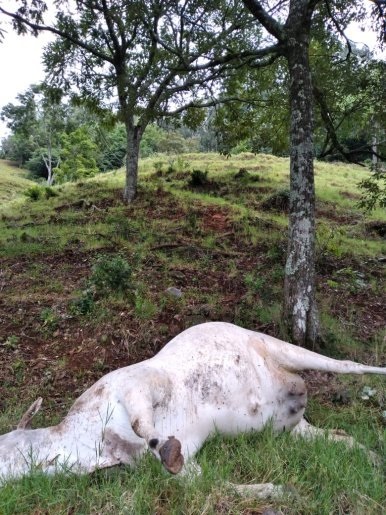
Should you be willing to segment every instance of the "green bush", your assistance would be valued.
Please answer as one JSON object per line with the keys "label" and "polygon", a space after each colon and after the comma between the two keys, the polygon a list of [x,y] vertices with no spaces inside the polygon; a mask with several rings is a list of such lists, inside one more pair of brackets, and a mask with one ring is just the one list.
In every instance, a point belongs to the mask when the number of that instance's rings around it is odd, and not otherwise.
{"label": "green bush", "polygon": [[41,322],[43,328],[45,328],[49,330],[55,330],[58,324],[59,320],[59,318],[56,312],[51,308],[43,308],[40,314],[40,318]]}
{"label": "green bush", "polygon": [[73,315],[86,315],[92,312],[95,307],[94,292],[92,289],[88,288],[81,292],[80,296],[73,300],[70,305],[70,310]]}
{"label": "green bush", "polygon": [[207,179],[208,171],[197,170],[193,170],[191,174],[190,180],[189,182],[190,186],[194,187],[198,187],[203,186],[208,183],[208,177]]}
{"label": "green bush", "polygon": [[81,127],[68,134],[63,133],[62,138],[61,160],[58,167],[54,169],[56,183],[62,183],[68,181],[76,181],[80,179],[91,177],[98,173],[97,163],[98,149],[86,127]]}
{"label": "green bush", "polygon": [[24,195],[33,201],[37,201],[43,198],[50,199],[48,198],[56,197],[58,196],[58,192],[54,189],[51,187],[47,187],[36,184],[30,187],[25,191],[24,190]]}
{"label": "green bush", "polygon": [[44,188],[38,185],[34,185],[30,187],[25,191],[24,190],[24,195],[28,197],[30,200],[35,201],[40,200],[43,196],[44,192]]}
{"label": "green bush", "polygon": [[134,287],[132,279],[132,270],[130,264],[121,256],[117,255],[115,256],[103,255],[98,258],[92,268],[92,272],[89,281],[90,285],[95,288],[96,293],[101,294],[110,293],[111,291],[123,293],[133,289]]}

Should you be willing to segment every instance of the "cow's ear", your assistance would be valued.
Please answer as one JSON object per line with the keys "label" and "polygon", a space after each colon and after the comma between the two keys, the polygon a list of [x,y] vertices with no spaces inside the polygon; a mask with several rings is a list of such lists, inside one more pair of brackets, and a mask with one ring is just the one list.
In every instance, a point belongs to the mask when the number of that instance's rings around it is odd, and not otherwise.
{"label": "cow's ear", "polygon": [[17,429],[28,429],[30,425],[32,419],[35,415],[40,409],[43,400],[40,396],[37,400],[32,403],[32,404],[24,414],[21,419],[17,426]]}

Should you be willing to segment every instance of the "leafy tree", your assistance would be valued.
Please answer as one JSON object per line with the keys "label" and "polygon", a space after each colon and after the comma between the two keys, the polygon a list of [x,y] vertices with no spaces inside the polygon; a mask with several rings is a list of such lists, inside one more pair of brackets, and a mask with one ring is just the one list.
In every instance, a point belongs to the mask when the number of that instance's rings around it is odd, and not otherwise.
{"label": "leafy tree", "polygon": [[34,172],[47,177],[47,182],[50,186],[53,181],[53,168],[58,164],[58,155],[59,135],[64,130],[65,106],[52,100],[45,90],[41,85],[32,85],[26,92],[17,95],[17,104],[10,103],[3,107],[0,114],[1,119],[7,122],[7,125],[13,132],[9,142],[4,144],[10,158],[18,161],[20,165],[25,165]]}
{"label": "leafy tree", "polygon": [[46,177],[48,186],[52,184],[54,180],[54,169],[58,166],[60,159],[60,152],[59,148],[50,148],[46,158],[46,153],[47,149],[43,147],[37,147],[33,152],[31,156],[25,164],[26,168],[35,176],[39,178]]}
{"label": "leafy tree", "polygon": [[59,166],[55,170],[56,179],[58,182],[73,181],[94,176],[98,172],[97,163],[97,146],[92,140],[86,127],[80,127],[69,134],[63,133]]}
{"label": "leafy tree", "polygon": [[[231,66],[243,59],[251,60],[266,57],[264,48],[258,52],[252,49],[258,39],[258,30],[250,31],[250,17],[235,0],[217,0],[209,4],[200,0],[173,1],[159,0],[140,0],[131,5],[122,0],[87,0],[60,4],[55,24],[50,26],[40,23],[44,4],[24,1],[18,11],[11,13],[0,7],[0,12],[11,17],[20,31],[28,27],[35,31],[48,30],[57,35],[57,39],[47,47],[44,58],[49,81],[67,91],[74,87],[77,95],[90,106],[97,110],[116,107],[119,119],[124,123],[126,130],[126,182],[124,197],[128,202],[132,201],[136,194],[140,142],[147,126],[152,122],[165,116],[180,115],[184,110],[211,104],[217,80],[230,72]],[[251,48],[246,47],[247,35],[251,36]],[[207,90],[208,101],[203,92],[203,88]]]}
{"label": "leafy tree", "polygon": [[11,134],[2,140],[1,144],[2,152],[5,158],[9,159],[16,162],[21,168],[31,157],[36,147],[35,143],[31,137],[26,138],[19,134]]}
{"label": "leafy tree", "polygon": [[366,211],[371,211],[376,208],[377,205],[382,208],[386,208],[386,174],[385,170],[381,169],[376,169],[372,175],[368,178],[360,182],[360,186],[363,190],[362,197],[359,202],[359,206]]}
{"label": "leafy tree", "polygon": [[24,93],[17,94],[17,104],[10,103],[3,107],[0,113],[0,119],[6,122],[7,127],[12,131],[13,135],[3,144],[8,151],[12,159],[18,162],[21,167],[31,156],[34,149],[33,133],[36,126],[37,114],[37,108],[34,96],[35,96],[34,89],[32,87]]}
{"label": "leafy tree", "polygon": [[110,130],[102,129],[98,135],[97,140],[101,150],[99,159],[98,160],[98,165],[101,170],[106,171],[120,168],[123,166],[126,153],[126,134],[124,125],[122,123],[118,123]]}
{"label": "leafy tree", "polygon": [[149,124],[144,132],[141,142],[140,151],[142,157],[147,157],[157,152],[161,151],[159,147],[161,141],[165,136],[165,131],[155,124]]}
{"label": "leafy tree", "polygon": [[224,97],[238,98],[240,100],[224,104],[216,108],[212,121],[212,126],[218,136],[218,147],[221,153],[233,153],[239,149],[255,152],[264,152],[276,154],[288,154],[289,148],[289,116],[288,93],[288,75],[285,61],[279,57],[270,67],[262,68],[245,67],[225,82]]}
{"label": "leafy tree", "polygon": [[[321,26],[311,47],[311,61],[313,77],[313,92],[316,109],[316,125],[315,138],[317,146],[316,150],[318,157],[323,158],[330,156],[352,162],[356,162],[371,158],[374,153],[372,142],[375,135],[376,126],[384,126],[386,119],[384,110],[379,108],[386,102],[386,92],[384,87],[385,63],[374,59],[366,48],[357,47],[351,42],[349,48],[345,48],[336,36],[330,34]],[[379,140],[377,153],[384,154],[386,149]]]}
{"label": "leafy tree", "polygon": [[[380,159],[385,155],[386,147],[381,135],[377,135],[377,128],[385,127],[385,110],[379,108],[386,103],[386,91],[384,85],[385,70],[386,65],[383,61],[375,60],[366,48],[358,47],[351,43],[349,51],[339,38],[327,28],[323,18],[318,21],[310,42],[310,64],[312,76],[314,109],[314,139],[315,155],[320,159],[332,158],[351,162],[364,161],[374,154],[373,141],[376,136],[377,152]],[[236,76],[226,83],[225,95],[239,97],[241,101],[225,104],[216,109],[216,114],[212,124],[220,137],[220,147],[223,152],[236,151],[234,146],[240,142],[250,151],[260,151],[271,152],[278,155],[289,153],[289,114],[288,91],[289,81],[288,68],[284,59],[280,58],[268,68],[264,69],[245,68]]]}

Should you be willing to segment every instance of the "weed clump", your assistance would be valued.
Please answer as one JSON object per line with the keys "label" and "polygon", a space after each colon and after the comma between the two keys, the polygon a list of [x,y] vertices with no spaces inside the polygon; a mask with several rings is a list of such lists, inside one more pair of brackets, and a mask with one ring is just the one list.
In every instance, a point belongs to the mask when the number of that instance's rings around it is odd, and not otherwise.
{"label": "weed clump", "polygon": [[89,314],[93,312],[95,307],[94,292],[91,288],[87,288],[82,291],[80,295],[71,302],[70,307],[70,311],[74,316],[80,315],[84,316]]}
{"label": "weed clump", "polygon": [[97,259],[97,260],[93,266],[91,275],[89,281],[90,286],[94,287],[96,293],[103,294],[114,292],[124,293],[132,289],[133,289],[132,270],[130,265],[122,256],[118,255],[113,257],[107,255],[103,255]]}
{"label": "weed clump", "polygon": [[207,185],[209,181],[207,175],[208,177],[208,171],[204,171],[196,169],[191,172],[189,183],[190,187],[199,187]]}
{"label": "weed clump", "polygon": [[111,256],[107,255],[102,255],[94,263],[90,276],[87,280],[84,288],[76,298],[71,301],[69,308],[70,312],[75,316],[83,316],[91,314],[95,309],[97,305],[98,299],[115,293],[122,294],[126,294],[129,292],[133,292],[135,287],[132,276],[132,269],[129,263],[120,255]]}
{"label": "weed clump", "polygon": [[37,201],[41,199],[43,197],[44,193],[44,188],[38,185],[33,185],[26,190],[24,191],[24,195],[30,199],[32,201]]}
{"label": "weed clump", "polygon": [[164,171],[164,167],[165,163],[162,161],[158,161],[154,162],[153,166],[156,174],[161,175],[162,175]]}
{"label": "weed clump", "polygon": [[43,328],[47,329],[48,330],[55,330],[58,324],[59,320],[59,318],[55,311],[51,308],[43,308],[40,314],[40,320]]}
{"label": "weed clump", "polygon": [[266,210],[270,210],[288,212],[290,203],[290,193],[288,189],[284,189],[278,191],[271,195],[261,203],[261,207]]}
{"label": "weed clump", "polygon": [[248,170],[245,168],[240,168],[238,172],[234,175],[234,179],[238,180],[242,179],[243,180],[247,180],[250,178],[250,174]]}
{"label": "weed clump", "polygon": [[32,201],[37,201],[43,198],[50,199],[48,198],[56,197],[58,196],[58,192],[57,192],[51,187],[46,186],[41,186],[37,184],[30,187],[26,190],[24,191],[24,195],[30,199]]}

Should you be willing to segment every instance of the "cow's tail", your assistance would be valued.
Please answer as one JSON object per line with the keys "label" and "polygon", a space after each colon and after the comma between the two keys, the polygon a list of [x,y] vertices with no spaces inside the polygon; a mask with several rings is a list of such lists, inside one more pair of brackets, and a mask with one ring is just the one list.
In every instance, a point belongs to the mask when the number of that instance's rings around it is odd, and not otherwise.
{"label": "cow's tail", "polygon": [[380,367],[370,366],[350,361],[333,359],[308,350],[265,335],[261,335],[262,339],[269,354],[281,365],[286,369],[292,371],[314,370],[337,373],[350,374],[377,374],[386,375],[386,367]]}

